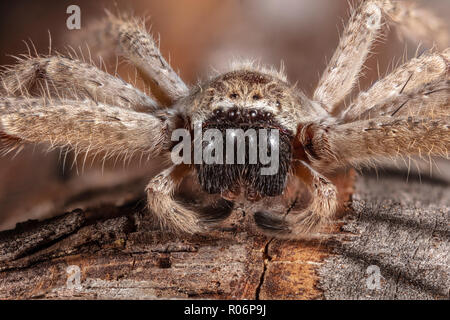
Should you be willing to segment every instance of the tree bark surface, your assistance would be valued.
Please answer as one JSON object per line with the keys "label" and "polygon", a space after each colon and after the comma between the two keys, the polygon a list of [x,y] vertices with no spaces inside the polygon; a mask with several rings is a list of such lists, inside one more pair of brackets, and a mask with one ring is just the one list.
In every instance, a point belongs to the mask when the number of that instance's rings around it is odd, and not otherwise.
{"label": "tree bark surface", "polygon": [[[15,229],[0,233],[0,299],[163,299],[167,298],[248,299],[449,299],[449,216],[450,198],[448,181],[436,179],[412,179],[407,183],[405,177],[397,172],[379,176],[368,171],[364,176],[358,177],[353,198],[344,218],[338,221],[321,238],[298,241],[285,241],[268,238],[255,234],[249,226],[251,214],[236,209],[226,224],[206,236],[185,237],[166,234],[149,226],[145,217],[145,199],[142,193],[144,181],[137,181],[130,186],[90,193],[89,205],[44,221],[30,221],[17,225]],[[103,199],[95,205],[95,199]],[[77,283],[77,269],[80,277]]]}

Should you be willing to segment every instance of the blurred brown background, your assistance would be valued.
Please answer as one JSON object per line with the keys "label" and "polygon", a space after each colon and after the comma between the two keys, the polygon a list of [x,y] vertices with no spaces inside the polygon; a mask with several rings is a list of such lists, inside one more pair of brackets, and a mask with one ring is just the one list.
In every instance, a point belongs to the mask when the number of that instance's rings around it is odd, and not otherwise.
{"label": "blurred brown background", "polygon": [[[123,1],[47,1],[49,0],[29,1],[19,0],[0,3],[0,65],[11,64],[15,60],[9,56],[27,52],[24,40],[32,40],[39,53],[48,53],[49,40],[48,31],[52,34],[52,48],[64,52],[64,45],[81,35],[90,22],[104,17],[104,9],[133,12],[138,16],[149,15],[153,34],[161,39],[161,50],[186,82],[193,84],[216,68],[220,70],[234,58],[240,57],[255,58],[278,67],[283,60],[290,80],[310,95],[326,63],[326,58],[330,58],[338,41],[338,31],[342,30],[342,20],[347,21],[349,8],[346,0],[207,0]],[[55,151],[45,155],[40,148],[31,147],[14,157],[10,156],[0,159],[0,230],[13,227],[16,222],[32,218],[39,218],[55,214],[66,207],[60,200],[84,189],[113,184],[124,179],[131,179],[144,170],[149,178],[158,169],[153,162],[138,169],[128,168],[106,169],[104,173],[95,165],[79,175],[75,169],[69,170],[70,164],[63,170],[59,153]],[[372,56],[367,63],[368,69],[360,84],[361,88],[365,88],[377,78],[377,62],[383,75],[392,62],[401,59],[405,52],[412,57],[418,44],[401,42],[393,31],[385,42],[377,44],[373,51],[378,54]],[[81,31],[66,29],[66,7],[76,3],[81,9]],[[450,1],[446,0],[422,1],[444,19],[450,20]],[[113,71],[115,59],[109,65]]]}

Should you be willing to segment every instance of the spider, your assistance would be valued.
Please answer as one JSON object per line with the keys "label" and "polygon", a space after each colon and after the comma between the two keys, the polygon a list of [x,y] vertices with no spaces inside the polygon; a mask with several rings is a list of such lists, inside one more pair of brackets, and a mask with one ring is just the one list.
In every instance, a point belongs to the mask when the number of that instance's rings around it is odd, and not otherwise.
{"label": "spider", "polygon": [[[155,42],[142,23],[135,19],[109,14],[97,36],[131,62],[171,103],[168,107],[119,78],[102,71],[93,65],[65,56],[26,56],[18,58],[18,64],[5,68],[1,75],[0,122],[0,141],[7,152],[20,149],[26,143],[48,143],[53,147],[71,147],[78,153],[102,153],[108,158],[119,153],[129,157],[139,154],[151,158],[163,155],[168,159],[175,146],[172,135],[178,128],[193,133],[197,123],[202,132],[212,129],[223,135],[230,128],[276,130],[278,139],[274,143],[272,134],[258,140],[257,145],[270,140],[271,147],[279,151],[278,172],[270,175],[260,175],[261,163],[226,164],[212,163],[174,163],[151,179],[146,188],[148,209],[163,228],[177,232],[192,234],[207,232],[213,223],[194,210],[175,200],[174,196],[185,176],[195,173],[202,188],[207,193],[220,195],[225,212],[230,212],[236,199],[254,202],[264,198],[283,195],[293,178],[303,182],[312,194],[307,208],[292,211],[286,216],[275,214],[269,207],[254,213],[254,222],[263,233],[280,238],[300,238],[329,223],[337,209],[337,189],[325,175],[340,168],[372,164],[381,159],[403,156],[448,156],[450,141],[449,129],[450,83],[449,79],[450,49],[439,52],[432,50],[405,63],[358,95],[346,108],[340,108],[341,103],[352,90],[373,44],[378,38],[386,22],[414,19],[413,9],[406,4],[387,0],[362,1],[354,8],[337,47],[311,99],[289,83],[283,71],[249,62],[234,63],[226,72],[211,77],[196,86],[188,87],[162,56]],[[420,21],[426,30],[428,21]]]}

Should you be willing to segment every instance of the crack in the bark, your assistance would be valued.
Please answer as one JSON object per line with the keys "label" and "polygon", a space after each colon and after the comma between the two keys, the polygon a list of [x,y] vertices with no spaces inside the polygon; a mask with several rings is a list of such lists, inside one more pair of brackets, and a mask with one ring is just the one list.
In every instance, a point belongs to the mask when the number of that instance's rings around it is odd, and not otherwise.
{"label": "crack in the bark", "polygon": [[261,274],[260,280],[255,292],[255,300],[260,300],[260,292],[265,279],[265,275],[267,270],[267,267],[272,258],[271,257],[268,252],[269,247],[270,243],[275,239],[271,238],[265,245],[263,255],[263,270]]}
{"label": "crack in the bark", "polygon": [[[269,254],[269,246],[275,238],[273,236],[265,245],[263,253],[263,270],[260,279],[259,283],[255,291],[255,300],[260,300],[260,295],[261,289],[265,279],[265,275],[267,270],[268,265],[272,259],[272,258]],[[286,217],[294,207],[296,204],[298,200],[298,198],[296,198],[289,207],[284,215],[284,217]]]}

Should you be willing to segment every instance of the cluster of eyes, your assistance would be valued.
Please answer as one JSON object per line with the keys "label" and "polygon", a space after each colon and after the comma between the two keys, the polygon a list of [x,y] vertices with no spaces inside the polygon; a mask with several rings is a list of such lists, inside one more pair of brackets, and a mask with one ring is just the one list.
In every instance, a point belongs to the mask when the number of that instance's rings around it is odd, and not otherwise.
{"label": "cluster of eyes", "polygon": [[266,111],[259,111],[255,109],[241,109],[237,107],[233,107],[225,111],[221,108],[214,109],[214,115],[219,119],[225,119],[231,121],[239,120],[252,121],[265,120],[265,121],[273,119],[273,113]]}
{"label": "cluster of eyes", "polygon": [[201,122],[194,125],[194,137],[191,136],[191,131],[183,128],[176,129],[172,132],[171,141],[176,143],[172,149],[171,154],[172,162],[177,165],[182,163],[187,164],[255,164],[268,165],[270,166],[260,168],[261,175],[273,175],[277,173],[279,169],[279,162],[280,142],[278,129],[255,129],[251,128],[246,130],[227,128],[224,133],[218,129],[212,128],[204,130]]}

